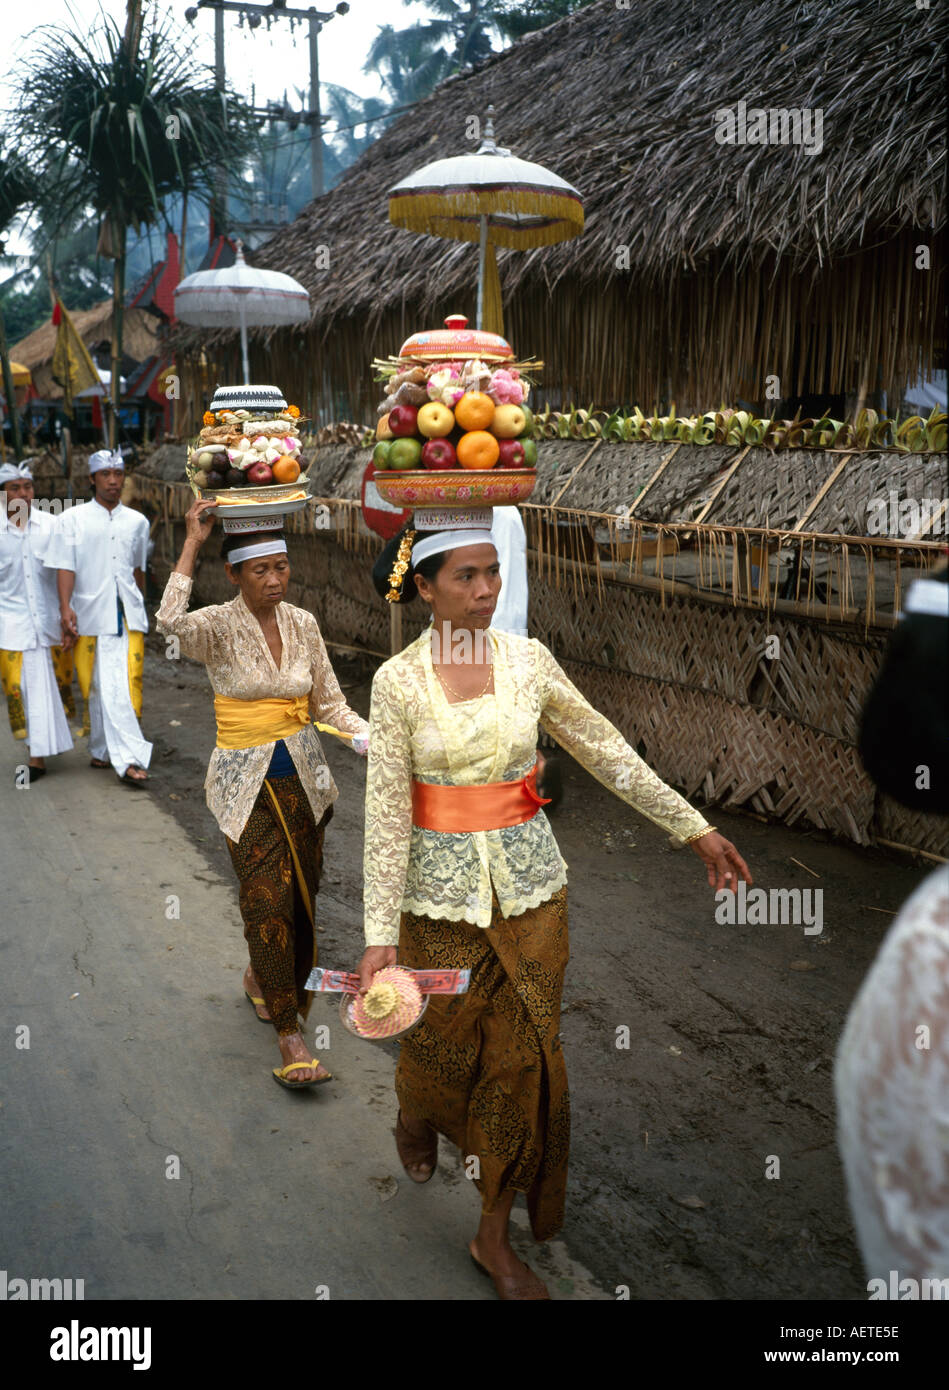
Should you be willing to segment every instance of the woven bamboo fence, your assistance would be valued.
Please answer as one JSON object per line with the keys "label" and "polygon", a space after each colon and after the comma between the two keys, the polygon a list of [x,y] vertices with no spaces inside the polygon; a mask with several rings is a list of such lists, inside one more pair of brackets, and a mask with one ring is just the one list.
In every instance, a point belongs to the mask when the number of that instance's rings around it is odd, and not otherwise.
{"label": "woven bamboo fence", "polygon": [[[562,504],[576,494],[594,459],[589,449],[565,450],[552,478],[543,476],[543,499],[521,508],[529,538],[530,632],[549,647],[584,694],[616,724],[658,774],[699,803],[713,803],[791,824],[813,826],[861,844],[882,843],[937,857],[949,855],[949,835],[941,820],[908,811],[878,793],[862,769],[856,749],[858,718],[908,582],[938,563],[940,544],[797,528],[790,518],[859,518],[866,483],[883,491],[892,478],[934,490],[933,460],[874,459],[859,488],[847,481],[848,460],[834,481],[842,490],[831,508],[823,484],[841,461],[808,474],[764,471],[751,502],[729,499],[732,515],[764,500],[782,526],[726,524],[718,506],[748,451],[723,450],[723,459],[707,459],[711,449],[686,449],[675,476],[664,479],[670,447],[644,444],[621,451],[633,457],[635,478],[610,476],[609,493],[635,498],[619,510]],[[383,659],[390,653],[390,613],[371,585],[370,568],[382,544],[364,525],[356,493],[367,455],[356,449],[325,450],[313,485],[332,491],[287,520],[294,601],[316,613],[329,648]],[[186,486],[136,474],[137,497],[156,521],[155,569],[162,579],[179,551],[191,494]],[[195,581],[199,602],[226,602],[234,594],[216,557],[207,556]],[[410,642],[424,629],[428,615],[417,602],[402,612],[402,642]],[[687,519],[659,520],[675,511]]]}

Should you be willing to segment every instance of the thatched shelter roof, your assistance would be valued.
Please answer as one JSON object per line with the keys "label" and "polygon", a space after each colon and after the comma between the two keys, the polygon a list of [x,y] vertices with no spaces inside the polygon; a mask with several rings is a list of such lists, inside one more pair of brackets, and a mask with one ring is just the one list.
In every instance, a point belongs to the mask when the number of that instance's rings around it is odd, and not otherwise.
{"label": "thatched shelter roof", "polygon": [[[344,377],[352,401],[358,350],[366,376],[370,355],[397,351],[404,333],[437,324],[449,309],[473,313],[477,248],[395,230],[387,220],[387,190],[415,167],[466,149],[466,122],[494,103],[499,143],[552,169],[577,187],[585,198],[586,230],[574,241],[525,253],[502,251],[498,257],[508,333],[518,352],[545,357],[560,395],[609,406],[672,397],[700,410],[737,396],[762,400],[764,376],[779,373],[785,398],[795,391],[897,391],[932,361],[938,335],[940,259],[933,241],[945,223],[945,147],[941,91],[945,5],[920,10],[906,0],[776,0],[728,5],[703,0],[601,0],[495,56],[469,76],[449,80],[390,126],[329,193],[309,204],[291,227],[258,251],[254,262],[292,274],[312,293],[311,354],[325,345],[324,388]],[[822,113],[807,144],[719,144],[715,113],[740,104],[769,111],[787,108]],[[284,329],[273,344],[289,369],[294,358]],[[916,268],[917,245],[931,246],[932,271]]]}
{"label": "thatched shelter roof", "polygon": [[[51,367],[58,329],[50,319],[11,348],[11,355],[30,369],[37,394],[48,401],[62,399],[62,387],[53,381]],[[140,308],[125,308],[123,315],[123,353],[139,362],[159,351],[155,316]],[[112,337],[113,300],[109,297],[86,310],[71,312],[72,321],[83,343],[89,348]]]}

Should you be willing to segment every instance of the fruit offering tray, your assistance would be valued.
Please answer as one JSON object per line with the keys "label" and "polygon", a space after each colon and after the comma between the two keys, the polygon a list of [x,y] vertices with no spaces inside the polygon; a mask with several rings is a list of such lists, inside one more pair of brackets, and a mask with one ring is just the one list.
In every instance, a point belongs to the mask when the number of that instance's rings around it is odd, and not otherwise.
{"label": "fruit offering tray", "polygon": [[221,505],[235,505],[243,511],[249,506],[259,507],[270,502],[305,502],[307,493],[307,464],[303,457],[300,430],[303,417],[296,406],[288,405],[276,387],[248,387],[244,388],[218,388],[195,444],[189,448],[185,474],[196,495],[217,499]]}
{"label": "fruit offering tray", "polygon": [[379,405],[373,459],[378,487],[385,474],[430,470],[441,473],[457,469],[459,474],[533,470],[537,460],[537,446],[533,436],[533,416],[528,404],[531,387],[530,372],[542,364],[516,364],[509,344],[497,335],[468,329],[464,316],[452,316],[445,320],[446,329],[416,335],[404,344],[399,358],[375,361],[376,376],[385,383],[386,397]]}

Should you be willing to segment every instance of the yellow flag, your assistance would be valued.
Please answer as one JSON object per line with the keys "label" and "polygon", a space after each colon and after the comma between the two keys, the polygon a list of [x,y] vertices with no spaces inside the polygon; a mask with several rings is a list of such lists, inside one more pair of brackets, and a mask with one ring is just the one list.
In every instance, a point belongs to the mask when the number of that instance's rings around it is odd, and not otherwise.
{"label": "yellow flag", "polygon": [[98,371],[67,310],[57,296],[53,319],[57,326],[57,335],[51,365],[53,379],[62,386],[64,394],[63,408],[70,417],[73,412],[73,400],[76,394],[100,382]]}

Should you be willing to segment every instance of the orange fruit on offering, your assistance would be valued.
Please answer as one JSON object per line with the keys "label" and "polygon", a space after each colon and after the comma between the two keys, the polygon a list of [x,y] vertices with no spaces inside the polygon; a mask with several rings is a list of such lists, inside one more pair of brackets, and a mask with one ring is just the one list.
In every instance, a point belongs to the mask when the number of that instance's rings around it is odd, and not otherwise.
{"label": "orange fruit on offering", "polygon": [[274,481],[280,483],[291,483],[296,481],[300,474],[300,467],[294,458],[288,455],[284,455],[274,461],[272,468]]}
{"label": "orange fruit on offering", "polygon": [[464,434],[458,442],[456,449],[458,462],[465,468],[484,470],[493,468],[498,461],[500,449],[498,440],[485,430],[474,430]]}
{"label": "orange fruit on offering", "polygon": [[456,422],[466,431],[481,431],[489,428],[493,420],[496,406],[491,397],[481,392],[466,392],[457,402],[454,408]]}

